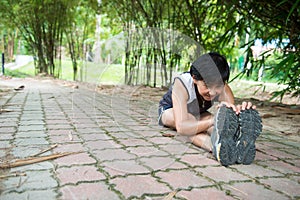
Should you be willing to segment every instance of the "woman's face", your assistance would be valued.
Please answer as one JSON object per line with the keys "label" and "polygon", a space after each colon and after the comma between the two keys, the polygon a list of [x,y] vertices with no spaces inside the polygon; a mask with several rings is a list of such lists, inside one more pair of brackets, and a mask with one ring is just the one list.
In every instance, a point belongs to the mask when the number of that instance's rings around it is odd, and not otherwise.
{"label": "woman's face", "polygon": [[194,82],[197,86],[199,94],[203,97],[203,99],[207,101],[211,101],[215,99],[218,95],[220,95],[223,90],[224,86],[225,85],[219,86],[218,85],[214,86],[208,87],[203,80],[198,80],[194,79]]}

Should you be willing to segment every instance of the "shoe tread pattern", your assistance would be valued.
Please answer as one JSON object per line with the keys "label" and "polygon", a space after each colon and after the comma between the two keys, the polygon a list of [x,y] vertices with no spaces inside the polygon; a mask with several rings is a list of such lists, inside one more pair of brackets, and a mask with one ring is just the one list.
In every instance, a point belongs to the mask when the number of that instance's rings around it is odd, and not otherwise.
{"label": "shoe tread pattern", "polygon": [[219,151],[219,155],[220,161],[222,165],[227,166],[236,163],[237,159],[237,154],[236,143],[234,140],[235,134],[238,128],[238,118],[234,111],[230,108],[223,106],[224,107],[220,107],[216,116],[216,122],[215,127],[217,127],[219,135],[220,135],[219,143],[221,143],[221,146]]}
{"label": "shoe tread pattern", "polygon": [[241,136],[238,143],[237,150],[238,156],[237,163],[241,163],[247,165],[251,164],[255,158],[256,153],[255,142],[257,138],[260,134],[262,130],[262,123],[261,118],[256,110],[252,109],[248,109],[246,110],[241,112],[239,116],[240,128]]}

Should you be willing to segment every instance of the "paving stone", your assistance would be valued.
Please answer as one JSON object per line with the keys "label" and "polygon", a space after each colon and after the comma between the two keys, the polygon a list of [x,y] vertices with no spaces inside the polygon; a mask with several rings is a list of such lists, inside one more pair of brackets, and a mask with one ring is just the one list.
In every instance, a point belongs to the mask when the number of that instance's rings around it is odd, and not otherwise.
{"label": "paving stone", "polygon": [[142,157],[143,155],[143,157],[158,156],[168,156],[169,154],[164,151],[161,150],[155,147],[151,146],[143,146],[139,147],[127,147],[126,149],[132,153],[138,156],[138,157]]}
{"label": "paving stone", "polygon": [[90,134],[80,134],[80,137],[85,141],[90,141],[105,140],[112,140],[113,138],[104,133],[92,133]]}
{"label": "paving stone", "polygon": [[134,160],[113,160],[115,161],[101,163],[101,166],[103,166],[103,169],[112,177],[119,175],[120,176],[124,176],[130,174],[141,174],[150,173],[150,170],[141,164]]}
{"label": "paving stone", "polygon": [[[163,144],[161,145],[170,144],[178,144],[179,142],[173,138],[171,137],[164,137],[163,138],[162,133],[157,133],[161,135],[153,135],[156,137],[146,138],[153,143],[158,145]],[[169,133],[173,135],[175,134],[173,133]]]}
{"label": "paving stone", "polygon": [[15,135],[16,138],[46,138],[47,136],[46,132],[44,131],[30,131],[26,132],[17,132]]}
{"label": "paving stone", "polygon": [[205,151],[201,152],[203,153],[199,152],[199,154],[185,154],[181,156],[180,161],[184,162],[193,167],[199,166],[200,167],[211,165],[215,165],[219,166],[221,164],[216,160],[211,158],[211,153],[209,153]]}
{"label": "paving stone", "polygon": [[[1,124],[5,124],[4,125],[0,127],[4,127],[4,126],[7,122],[8,124],[12,122],[18,124],[19,122],[18,116],[17,118],[15,117],[9,117],[4,114],[1,114],[0,117]],[[9,127],[11,127],[10,125]]]}
{"label": "paving stone", "polygon": [[275,142],[276,141],[265,141],[261,142],[257,142],[256,144],[256,148],[259,149],[271,149],[278,148],[276,149],[281,148],[286,148],[287,146],[283,144]]}
{"label": "paving stone", "polygon": [[119,140],[131,138],[142,139],[145,137],[133,131],[125,131],[127,132],[123,131],[125,132],[111,132],[107,133],[112,136],[110,137],[116,138],[114,139],[121,141]]}
{"label": "paving stone", "polygon": [[106,178],[103,174],[98,171],[97,172],[97,168],[93,166],[73,166],[75,167],[65,168],[60,168],[56,170],[56,174],[60,182],[60,185],[71,184],[76,184],[79,182],[83,182],[104,180]]}
{"label": "paving stone", "polygon": [[[140,98],[133,97],[120,99],[117,95],[109,95],[99,94],[80,86],[78,90],[66,86],[62,86],[59,81],[24,79],[5,80],[5,84],[11,84],[13,88],[21,84],[26,84],[26,89],[21,92],[16,92],[5,97],[0,97],[0,102],[8,103],[5,108],[14,109],[14,112],[0,114],[0,157],[7,159],[25,158],[48,148],[53,144],[59,144],[56,148],[43,154],[48,155],[61,152],[83,152],[56,159],[18,167],[6,170],[5,174],[26,172],[27,176],[12,177],[0,180],[0,187],[4,189],[0,199],[78,199],[162,199],[174,190],[178,191],[174,199],[239,199],[299,199],[299,193],[297,188],[300,182],[299,168],[300,164],[299,153],[300,144],[298,135],[284,136],[263,130],[263,134],[257,139],[256,146],[258,150],[254,163],[250,165],[233,165],[227,168],[223,167],[213,158],[212,154],[192,145],[188,137],[178,135],[175,131],[157,125],[157,103]],[[163,137],[162,133],[172,133],[175,137]],[[73,140],[69,139],[72,131]],[[0,78],[0,85],[4,82]]]}
{"label": "paving stone", "polygon": [[41,120],[35,119],[37,120],[26,120],[20,121],[19,125],[22,126],[38,125],[43,125],[46,123],[42,120]]}
{"label": "paving stone", "polygon": [[110,148],[113,149],[117,149],[122,147],[121,145],[116,143],[115,141],[111,140],[107,141],[88,141],[85,143],[88,148],[93,151],[97,150],[101,150]]}
{"label": "paving stone", "polygon": [[260,162],[258,163],[266,166],[268,167],[268,168],[277,170],[282,173],[285,174],[293,174],[300,173],[300,168],[296,166],[290,164],[282,161],[267,161],[265,162]]}
{"label": "paving stone", "polygon": [[14,133],[16,132],[16,127],[0,127],[0,134],[4,134],[3,133],[5,134]]}
{"label": "paving stone", "polygon": [[121,149],[103,149],[105,150],[101,150],[93,151],[93,155],[97,158],[97,160],[102,162],[104,161],[121,160],[128,160],[137,158],[137,156],[128,152],[128,151]]}
{"label": "paving stone", "polygon": [[189,167],[185,165],[176,161],[174,158],[171,158],[167,156],[163,157],[158,157],[158,156],[156,157],[144,158],[140,158],[140,162],[141,161],[143,165],[150,167],[151,169],[155,171],[159,170],[172,169],[181,169]]}
{"label": "paving stone", "polygon": [[6,119],[18,119],[20,117],[21,113],[22,112],[7,112],[9,113],[2,114],[2,116],[0,118],[3,119],[3,118]]}
{"label": "paving stone", "polygon": [[63,135],[67,135],[71,132],[69,131],[74,131],[72,130],[66,129],[63,129],[59,130],[47,130],[48,135],[60,135],[58,136]]}
{"label": "paving stone", "polygon": [[38,153],[42,150],[50,147],[46,144],[47,145],[38,145],[26,146],[28,145],[23,146],[19,146],[15,147],[11,150],[11,154],[16,158],[24,158],[29,157]]}
{"label": "paving stone", "polygon": [[9,140],[13,139],[13,134],[9,133],[5,134],[7,133],[1,133],[0,136],[0,140]]}
{"label": "paving stone", "polygon": [[[162,134],[161,130],[157,130],[153,129],[154,130],[146,131],[138,131],[138,134],[146,138],[149,138],[150,141],[154,142],[154,143],[158,144],[164,141],[163,138],[167,138],[173,140],[173,138],[163,137],[162,138]],[[172,132],[173,136],[175,134],[173,133],[177,133],[173,131]],[[155,138],[156,136],[158,140],[155,140],[154,136]],[[150,140],[151,136],[152,138],[153,136],[153,141],[152,140],[151,138]],[[157,129],[157,124],[156,127]],[[157,141],[157,143],[155,142]],[[163,142],[162,144],[164,144]]]}
{"label": "paving stone", "polygon": [[226,193],[215,188],[203,188],[199,189],[193,189],[190,191],[183,191],[185,190],[179,191],[176,195],[176,197],[184,198],[190,200],[208,199],[219,200],[233,200],[234,198],[230,196],[226,195]]}
{"label": "paving stone", "polygon": [[153,146],[153,144],[148,142],[143,139],[137,138],[130,138],[126,139],[120,140],[120,143],[128,147],[145,146],[149,146],[149,145]]}
{"label": "paving stone", "polygon": [[281,159],[285,159],[290,158],[288,159],[298,158],[298,156],[296,155],[290,154],[285,152],[278,149],[268,149],[268,150],[263,153],[265,153],[274,157],[280,158]]}
{"label": "paving stone", "polygon": [[81,140],[77,135],[73,134],[72,135],[72,130],[68,135],[64,134],[65,135],[55,135],[49,136],[48,140],[49,139],[52,143],[60,144],[64,144],[71,143],[81,142]]}
{"label": "paving stone", "polygon": [[44,117],[44,115],[42,114],[22,114],[21,118],[19,119],[22,121],[32,121],[38,119],[43,119]]}
{"label": "paving stone", "polygon": [[229,168],[227,168],[223,166],[207,166],[209,167],[201,168],[197,168],[195,169],[196,171],[201,173],[204,176],[218,182],[222,182],[239,181],[245,181],[250,180],[249,178]]}
{"label": "paving stone", "polygon": [[1,150],[0,148],[0,162],[4,162],[2,161],[6,159],[5,158],[7,154],[6,152],[8,151],[4,150]]}
{"label": "paving stone", "polygon": [[[10,169],[10,172],[18,172],[35,171],[48,170],[52,171],[55,167],[53,163],[49,161],[43,161],[45,162],[40,162],[28,165],[21,166],[19,167],[15,167]],[[47,153],[44,154],[47,155]]]}
{"label": "paving stone", "polygon": [[285,193],[286,194],[292,198],[294,198],[296,199],[300,197],[299,183],[295,181],[285,178],[269,178],[267,179],[263,179],[259,181],[270,186],[272,190],[274,190]]}
{"label": "paving stone", "polygon": [[17,121],[5,121],[5,122],[0,119],[0,127],[14,127],[16,130],[18,126],[19,125]]}
{"label": "paving stone", "polygon": [[154,175],[159,178],[160,181],[168,183],[172,188],[172,190],[183,189],[189,189],[195,187],[211,186],[213,183],[209,181],[205,178],[197,175],[197,173],[186,169],[184,170],[172,170],[164,172],[158,172]]}
{"label": "paving stone", "polygon": [[279,149],[282,151],[286,153],[291,154],[297,156],[299,156],[300,154],[300,150],[293,147],[291,148],[287,148]]}
{"label": "paving stone", "polygon": [[78,128],[75,130],[79,133],[78,134],[82,135],[80,134],[90,134],[94,133],[99,134],[106,133],[104,130],[98,127],[99,128],[90,128],[86,127],[84,128]]}
{"label": "paving stone", "polygon": [[102,182],[99,182],[95,183],[82,183],[78,185],[70,185],[64,186],[59,190],[62,194],[61,200],[62,199],[67,199],[65,200],[72,199],[79,199],[86,200],[84,199],[99,200],[118,200],[120,199],[118,195],[114,192],[106,185]]}
{"label": "paving stone", "polygon": [[191,148],[192,144],[188,143],[186,144],[168,144],[158,146],[163,150],[174,156],[179,157],[180,157],[184,154],[188,153],[192,154],[193,153],[198,153],[202,151],[201,149],[197,150]]}
{"label": "paving stone", "polygon": [[9,148],[13,146],[9,143],[11,142],[7,140],[4,140],[0,141],[0,147],[3,148]]}
{"label": "paving stone", "polygon": [[250,164],[252,165],[233,165],[232,168],[234,168],[238,171],[243,173],[253,178],[261,178],[277,176],[283,176],[283,174],[270,169],[265,167],[260,166],[255,164]]}
{"label": "paving stone", "polygon": [[29,125],[25,126],[20,126],[18,127],[18,131],[22,132],[31,131],[44,131],[46,130],[44,126],[45,125]]}
{"label": "paving stone", "polygon": [[123,125],[118,123],[119,122],[114,122],[114,124],[113,125],[105,124],[104,124],[100,127],[104,129],[108,132],[111,133],[116,133],[123,132],[121,133],[126,135],[127,131],[129,133],[133,132],[129,129],[121,126]]}
{"label": "paving stone", "polygon": [[67,129],[72,129],[75,127],[69,124],[48,124],[47,127],[47,129],[52,130]]}
{"label": "paving stone", "polygon": [[53,150],[54,153],[67,152],[85,152],[86,150],[81,143],[68,143],[66,144],[60,144],[54,149]]}
{"label": "paving stone", "polygon": [[267,153],[261,153],[263,152],[256,151],[255,161],[259,161],[274,160],[278,160],[278,158],[274,156],[266,154]]}
{"label": "paving stone", "polygon": [[38,138],[17,138],[14,143],[15,145],[20,146],[36,145],[45,145],[50,143],[44,138],[36,137]]}
{"label": "paving stone", "polygon": [[3,183],[7,189],[6,192],[16,191],[17,192],[24,192],[30,190],[43,190],[56,188],[58,185],[57,181],[52,177],[52,173],[49,171],[44,171],[46,170],[40,171],[37,170],[33,171],[26,171],[26,176],[15,177],[11,177],[4,181],[3,182]]}
{"label": "paving stone", "polygon": [[12,192],[8,193],[4,192],[5,193],[1,194],[1,200],[5,200],[24,199],[32,200],[39,199],[46,199],[44,200],[50,199],[48,200],[57,199],[57,198],[58,195],[54,189],[48,189],[46,190],[31,190],[20,193],[16,192]]}
{"label": "paving stone", "polygon": [[69,123],[69,121],[65,119],[57,120],[59,119],[54,119],[52,120],[48,120],[46,121],[48,125],[51,124],[65,124]]}
{"label": "paving stone", "polygon": [[74,165],[91,164],[95,164],[96,162],[96,160],[90,157],[88,154],[84,153],[82,153],[78,154],[70,155],[56,159],[55,162],[56,163],[60,166],[69,166]]}
{"label": "paving stone", "polygon": [[75,121],[72,121],[73,126],[77,129],[82,128],[87,128],[85,127],[94,128],[99,128],[99,125],[97,123],[93,122],[86,123],[81,121],[79,123],[76,119]]}
{"label": "paving stone", "polygon": [[125,197],[125,199],[129,199],[127,198],[132,197],[140,198],[145,194],[164,194],[170,192],[171,192],[170,188],[166,185],[157,181],[157,180],[149,175],[141,175],[137,176],[131,176],[119,178],[116,178],[110,181],[110,183],[115,184],[115,188],[121,192]]}
{"label": "paving stone", "polygon": [[254,199],[267,200],[271,199],[274,200],[282,200],[289,199],[288,197],[284,195],[274,191],[268,189],[261,185],[257,184],[253,182],[244,182],[246,183],[240,182],[242,183],[235,183],[232,185],[225,185],[224,184],[223,189],[227,190],[230,195],[232,195],[240,199],[250,200]]}

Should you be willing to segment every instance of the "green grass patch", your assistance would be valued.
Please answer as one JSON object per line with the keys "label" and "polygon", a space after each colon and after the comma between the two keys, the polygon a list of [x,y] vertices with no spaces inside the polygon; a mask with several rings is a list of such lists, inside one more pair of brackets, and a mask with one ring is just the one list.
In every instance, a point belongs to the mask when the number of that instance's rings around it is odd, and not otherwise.
{"label": "green grass patch", "polygon": [[[90,62],[78,62],[78,69],[77,80],[94,83],[103,84],[124,84],[124,66],[115,64],[108,65]],[[63,80],[69,80],[69,81],[73,80],[73,68],[71,60],[62,60],[60,69],[59,65],[59,61],[56,62],[56,70],[55,75],[59,74],[59,78]],[[34,63],[32,62],[15,70],[7,69],[5,71],[5,75],[9,76],[22,78],[35,76],[35,70]]]}

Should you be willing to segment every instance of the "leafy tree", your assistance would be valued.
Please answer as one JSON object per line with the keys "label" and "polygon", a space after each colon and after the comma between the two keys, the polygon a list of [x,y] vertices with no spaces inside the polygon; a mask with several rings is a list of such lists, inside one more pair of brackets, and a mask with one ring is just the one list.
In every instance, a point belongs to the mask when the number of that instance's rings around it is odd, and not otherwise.
{"label": "leafy tree", "polygon": [[[90,10],[97,10],[97,5],[95,0],[76,0],[72,1],[64,0],[48,0],[44,1],[40,0],[4,0],[0,2],[0,16],[6,24],[11,24],[12,27],[18,27],[22,35],[36,59],[35,58],[36,69],[37,73],[43,73],[55,76],[59,76],[59,70],[56,69],[55,60],[57,58],[61,58],[61,50],[64,40],[64,33],[66,35],[72,60],[73,61],[74,77],[75,79],[77,72],[77,64],[76,60],[82,55],[83,47],[82,45],[84,40],[88,37],[88,26],[92,20],[90,16],[94,13]],[[79,23],[81,27],[77,27]]]}
{"label": "leafy tree", "polygon": [[98,4],[96,0],[86,0],[88,1],[80,0],[75,1],[66,1],[68,4],[68,8],[67,13],[64,20],[65,24],[64,30],[66,43],[68,47],[70,56],[72,61],[73,69],[73,80],[77,80],[78,66],[78,60],[84,60],[86,52],[90,50],[88,45],[84,42],[89,38],[94,38],[95,26],[95,20],[96,12],[98,9]]}
{"label": "leafy tree", "polygon": [[[236,17],[237,20],[236,25],[232,26],[227,23],[223,24],[227,31],[220,40],[222,45],[236,37],[236,32],[240,38],[244,38],[246,32],[249,36],[249,41],[240,43],[240,47],[246,48],[247,55],[246,64],[251,62],[252,66],[244,69],[248,72],[261,67],[265,65],[269,62],[270,63],[269,59],[275,59],[275,63],[270,66],[265,66],[267,71],[268,69],[272,76],[278,80],[278,83],[286,84],[289,86],[281,91],[276,92],[275,96],[280,95],[281,97],[287,92],[291,92],[295,95],[300,95],[300,9],[300,0],[293,1],[287,0],[253,1],[255,0],[245,1],[241,1],[235,0],[231,1],[227,0],[224,4],[227,10],[228,18],[232,18]],[[271,44],[275,45],[276,49],[272,48],[260,55],[259,60],[253,57],[251,48],[257,39],[261,39],[263,44]]]}
{"label": "leafy tree", "polygon": [[55,66],[54,59],[57,52],[55,47],[62,36],[63,19],[65,15],[67,9],[65,5],[62,1],[57,0],[53,1],[24,0],[20,1],[15,1],[3,0],[0,4],[2,16],[1,14],[1,18],[11,23],[20,30],[22,35],[30,46],[32,52],[36,57],[36,68],[38,73],[43,73],[53,75],[55,70]]}

